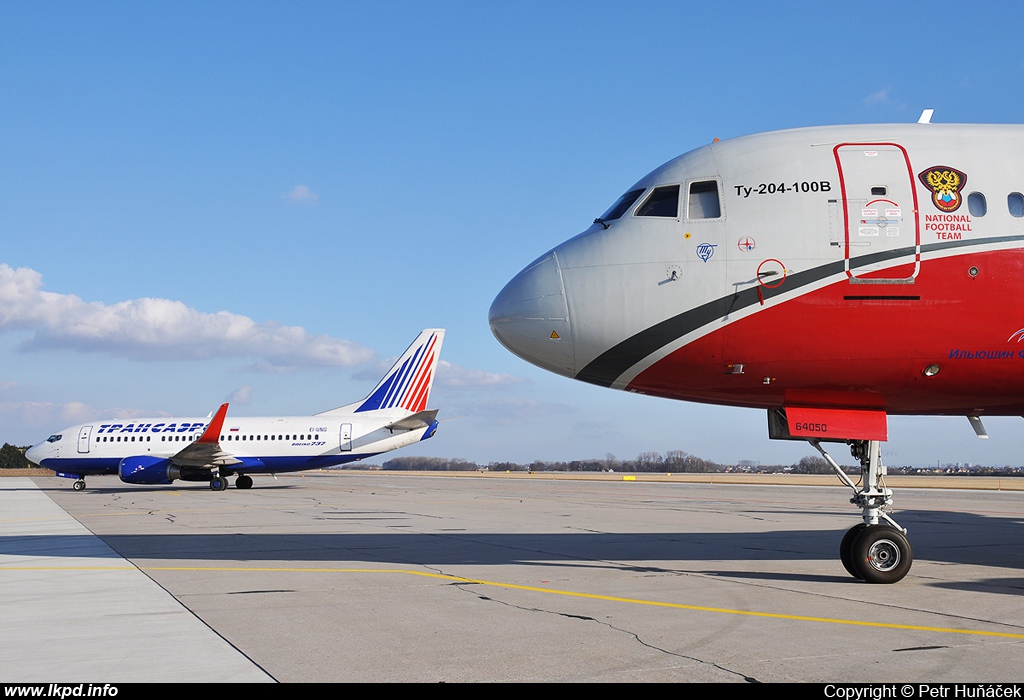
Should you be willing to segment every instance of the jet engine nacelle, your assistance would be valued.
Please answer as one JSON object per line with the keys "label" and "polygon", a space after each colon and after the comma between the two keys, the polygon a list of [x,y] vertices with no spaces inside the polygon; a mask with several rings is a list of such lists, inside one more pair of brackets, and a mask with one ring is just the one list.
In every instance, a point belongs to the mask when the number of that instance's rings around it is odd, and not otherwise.
{"label": "jet engine nacelle", "polygon": [[180,477],[180,469],[172,465],[169,459],[151,456],[140,455],[127,457],[121,460],[118,467],[118,473],[121,480],[127,483],[141,485],[170,484],[174,480]]}

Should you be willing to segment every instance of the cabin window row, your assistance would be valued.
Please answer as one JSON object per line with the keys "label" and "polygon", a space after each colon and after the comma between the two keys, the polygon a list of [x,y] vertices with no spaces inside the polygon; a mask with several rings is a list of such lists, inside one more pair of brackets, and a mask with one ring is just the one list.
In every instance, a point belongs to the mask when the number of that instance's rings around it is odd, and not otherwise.
{"label": "cabin window row", "polygon": [[[244,441],[249,440],[262,441],[287,440],[304,440],[309,441],[313,440],[313,435],[255,435],[251,436],[243,435],[230,434],[219,437],[221,441],[229,440]],[[136,442],[136,436],[116,436],[98,436],[94,439],[97,443],[104,442]],[[160,440],[165,442],[194,441],[198,439],[199,435],[162,435]],[[151,442],[151,436],[138,436],[138,442]]]}
{"label": "cabin window row", "polygon": [[291,435],[287,434],[283,435],[254,435],[248,436],[244,434],[227,434],[220,437],[221,441],[241,440],[242,441],[260,441],[262,437],[262,441],[287,440],[304,440],[309,441],[313,439],[313,435]]}
{"label": "cabin window row", "polygon": [[[983,217],[988,213],[988,208],[987,199],[983,193],[979,192],[970,192],[967,197],[968,210],[971,216],[978,218]],[[1013,192],[1007,195],[1007,208],[1010,215],[1016,218],[1024,218],[1024,194],[1017,192]],[[872,188],[873,194],[875,189],[883,189],[881,188]]]}

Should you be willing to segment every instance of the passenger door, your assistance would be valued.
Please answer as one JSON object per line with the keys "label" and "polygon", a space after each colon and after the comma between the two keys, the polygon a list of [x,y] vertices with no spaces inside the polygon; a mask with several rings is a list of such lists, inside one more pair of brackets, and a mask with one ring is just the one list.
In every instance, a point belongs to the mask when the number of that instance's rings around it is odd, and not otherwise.
{"label": "passenger door", "polygon": [[90,452],[90,439],[92,426],[83,426],[80,430],[78,438],[78,454],[86,454]]}
{"label": "passenger door", "polygon": [[842,240],[845,248],[845,266],[850,282],[871,284],[888,283],[904,284],[913,283],[920,270],[920,230],[914,176],[907,151],[897,143],[848,143],[837,145],[834,150],[841,190]]}

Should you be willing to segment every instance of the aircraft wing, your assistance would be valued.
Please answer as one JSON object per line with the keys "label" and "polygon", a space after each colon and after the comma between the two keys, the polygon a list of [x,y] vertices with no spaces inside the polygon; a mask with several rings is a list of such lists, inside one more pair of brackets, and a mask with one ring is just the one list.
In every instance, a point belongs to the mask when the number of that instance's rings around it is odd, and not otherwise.
{"label": "aircraft wing", "polygon": [[439,409],[433,409],[431,410],[426,410],[415,413],[385,426],[384,427],[393,432],[396,430],[412,430],[429,427],[434,421]]}
{"label": "aircraft wing", "polygon": [[206,467],[210,468],[231,466],[242,462],[232,455],[222,450],[219,444],[219,438],[229,403],[224,403],[219,409],[199,439],[190,443],[171,458],[171,462],[178,466],[198,468]]}

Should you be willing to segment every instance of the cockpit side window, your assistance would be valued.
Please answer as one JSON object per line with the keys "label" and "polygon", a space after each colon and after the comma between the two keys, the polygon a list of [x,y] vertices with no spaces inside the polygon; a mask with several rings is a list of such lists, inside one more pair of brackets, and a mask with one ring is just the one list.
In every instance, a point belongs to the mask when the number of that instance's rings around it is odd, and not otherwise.
{"label": "cockpit side window", "polygon": [[610,221],[618,219],[631,207],[644,192],[647,188],[640,188],[628,192],[621,196],[602,216],[595,220],[595,223],[605,224]]}
{"label": "cockpit side window", "polygon": [[676,185],[656,187],[642,204],[636,209],[635,216],[657,217],[667,217],[674,218],[678,217],[678,205],[680,186]]}
{"label": "cockpit side window", "polygon": [[62,434],[54,434],[49,437],[45,440],[49,443],[54,443],[61,440],[62,436]]}
{"label": "cockpit side window", "polygon": [[687,219],[712,219],[721,217],[721,206],[717,181],[713,180],[691,182],[689,187],[688,208]]}

